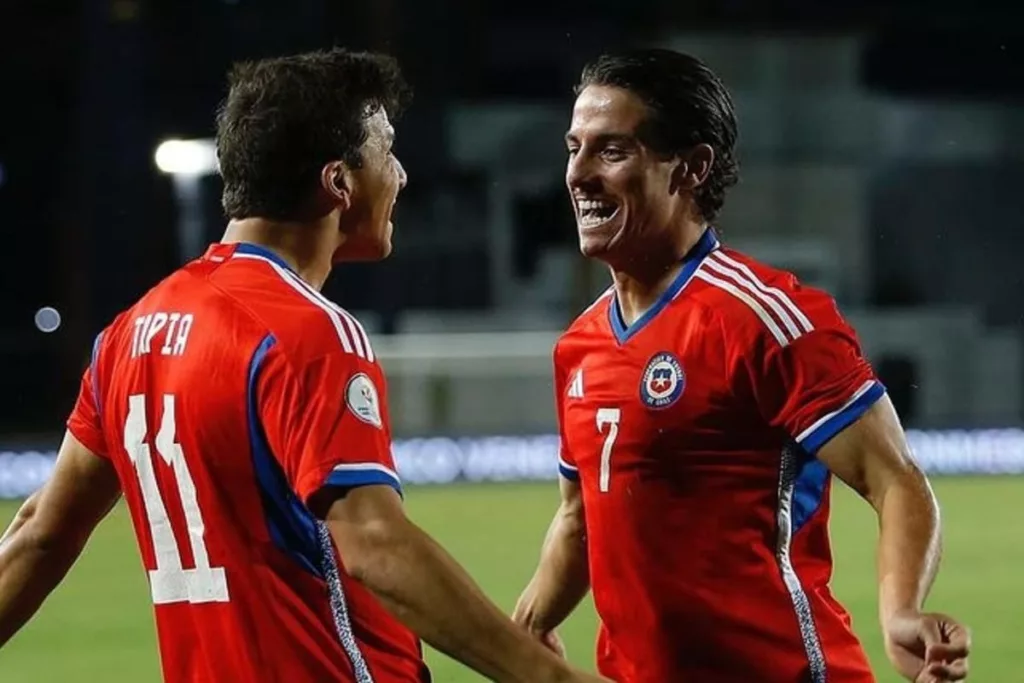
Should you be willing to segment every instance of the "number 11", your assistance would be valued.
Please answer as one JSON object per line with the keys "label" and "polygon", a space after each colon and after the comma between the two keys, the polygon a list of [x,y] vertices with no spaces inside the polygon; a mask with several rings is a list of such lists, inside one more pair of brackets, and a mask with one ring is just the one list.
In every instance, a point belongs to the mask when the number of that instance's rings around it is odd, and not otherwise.
{"label": "number 11", "polygon": [[154,443],[159,458],[172,468],[186,522],[195,568],[183,568],[181,555],[160,490],[150,447],[146,439],[148,430],[145,394],[129,396],[129,408],[124,429],[124,447],[137,472],[146,516],[154,545],[155,569],[149,571],[153,604],[226,602],[230,599],[224,567],[211,567],[205,540],[205,525],[199,506],[196,488],[181,447],[176,440],[175,396],[163,396],[163,414]]}

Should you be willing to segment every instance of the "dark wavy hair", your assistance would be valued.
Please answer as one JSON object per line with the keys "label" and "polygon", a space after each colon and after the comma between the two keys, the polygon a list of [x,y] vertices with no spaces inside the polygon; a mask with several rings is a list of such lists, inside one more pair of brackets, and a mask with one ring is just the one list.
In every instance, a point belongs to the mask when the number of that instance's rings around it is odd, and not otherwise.
{"label": "dark wavy hair", "polygon": [[398,119],[411,98],[411,90],[403,78],[396,60],[388,55],[333,49],[236,64],[229,73],[229,92],[217,113],[217,152],[223,184],[222,207],[229,218],[261,217],[279,220],[294,219],[317,185],[323,164],[341,159],[355,169],[362,165],[361,148],[367,137],[364,120],[383,108],[391,119]]}
{"label": "dark wavy hair", "polygon": [[693,56],[666,49],[643,49],[603,55],[584,67],[579,84],[574,88],[577,95],[588,85],[615,86],[629,91],[643,99],[651,113],[639,132],[642,142],[657,153],[668,156],[680,156],[697,144],[706,143],[716,152],[714,162],[706,181],[695,190],[695,200],[705,220],[714,221],[724,203],[726,191],[739,181],[739,168],[735,150],[737,126],[732,99],[726,87],[708,66]]}

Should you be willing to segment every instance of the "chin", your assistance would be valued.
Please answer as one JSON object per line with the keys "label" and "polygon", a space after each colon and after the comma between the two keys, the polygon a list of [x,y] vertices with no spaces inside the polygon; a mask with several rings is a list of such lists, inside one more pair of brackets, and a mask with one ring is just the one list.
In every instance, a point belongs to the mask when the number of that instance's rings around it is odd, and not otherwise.
{"label": "chin", "polygon": [[335,252],[333,259],[334,263],[349,262],[366,262],[379,261],[387,258],[393,250],[391,236],[393,230],[389,221],[386,231],[378,236],[368,236],[350,239]]}
{"label": "chin", "polygon": [[333,261],[335,263],[350,262],[368,262],[379,261],[387,258],[391,254],[392,248],[390,240],[373,245],[361,245],[357,248],[343,248],[335,252]]}
{"label": "chin", "polygon": [[603,259],[610,252],[614,239],[614,235],[581,233],[579,236],[579,246],[581,254],[588,258]]}
{"label": "chin", "polygon": [[589,258],[598,258],[606,251],[604,243],[596,243],[594,240],[580,239],[580,251],[583,256]]}

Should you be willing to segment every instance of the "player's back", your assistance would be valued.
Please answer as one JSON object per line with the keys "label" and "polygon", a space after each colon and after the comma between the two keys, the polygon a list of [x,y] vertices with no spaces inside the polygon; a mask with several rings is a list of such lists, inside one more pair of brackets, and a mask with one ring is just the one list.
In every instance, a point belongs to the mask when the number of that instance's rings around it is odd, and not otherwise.
{"label": "player's back", "polygon": [[[299,430],[304,397],[285,373],[301,373],[306,361],[345,355],[338,335],[345,331],[354,368],[365,378],[380,373],[359,323],[308,287],[271,254],[256,247],[219,245],[170,276],[114,321],[97,342],[92,368],[93,390],[107,452],[118,472],[150,579],[165,679],[172,683],[207,681],[428,681],[416,637],[392,618],[368,591],[345,574],[325,526],[313,517],[303,502],[320,483],[302,483],[306,466],[289,450],[302,451],[304,436],[287,434],[289,420]],[[342,407],[346,386],[337,386],[329,400]]]}

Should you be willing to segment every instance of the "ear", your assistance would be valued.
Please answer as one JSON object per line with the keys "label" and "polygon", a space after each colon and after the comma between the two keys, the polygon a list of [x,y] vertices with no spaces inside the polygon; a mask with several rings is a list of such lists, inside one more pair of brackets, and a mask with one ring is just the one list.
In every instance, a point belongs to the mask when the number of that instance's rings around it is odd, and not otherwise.
{"label": "ear", "polygon": [[714,162],[715,156],[714,150],[710,145],[702,143],[692,148],[688,154],[680,159],[676,168],[673,173],[673,188],[691,192],[704,183],[709,175]]}
{"label": "ear", "polygon": [[332,203],[344,212],[352,205],[352,198],[354,187],[354,177],[351,171],[343,161],[333,161],[324,165],[321,171],[321,188]]}

